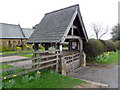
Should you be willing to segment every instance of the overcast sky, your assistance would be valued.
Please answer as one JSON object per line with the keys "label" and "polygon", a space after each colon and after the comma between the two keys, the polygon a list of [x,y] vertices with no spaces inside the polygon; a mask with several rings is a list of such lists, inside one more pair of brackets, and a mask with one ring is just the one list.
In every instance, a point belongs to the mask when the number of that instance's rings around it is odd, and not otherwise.
{"label": "overcast sky", "polygon": [[[91,27],[91,24],[94,23],[101,24],[105,29],[107,26],[111,29],[112,27],[118,23],[118,1],[120,0],[0,0],[0,21],[1,23],[18,24],[20,23],[21,27],[24,28],[31,28],[40,22],[43,17],[45,13],[49,12],[63,8],[76,4],[78,4],[80,5],[80,9],[83,19],[86,29],[88,36],[92,38],[91,35],[95,34],[94,33]],[[102,39],[107,39],[111,38],[110,29],[109,31]]]}

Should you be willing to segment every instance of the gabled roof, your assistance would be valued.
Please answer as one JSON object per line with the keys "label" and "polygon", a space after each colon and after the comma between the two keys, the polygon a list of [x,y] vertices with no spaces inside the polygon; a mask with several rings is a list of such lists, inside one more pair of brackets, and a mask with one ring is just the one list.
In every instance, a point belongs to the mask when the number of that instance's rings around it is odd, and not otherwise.
{"label": "gabled roof", "polygon": [[13,39],[11,38],[18,39],[18,38],[21,39],[25,38],[25,37],[20,26],[18,25],[8,24],[4,23],[0,23],[0,34],[1,32],[0,38],[5,39],[9,39],[9,38]]}
{"label": "gabled roof", "polygon": [[[75,5],[62,9],[48,13],[45,14],[45,15],[39,24],[35,26],[37,27],[33,28],[35,29],[28,41],[30,43],[44,43],[61,42],[61,40],[66,34],[68,29],[71,29],[68,27],[71,27],[69,26],[73,24],[70,24],[74,22],[72,21],[76,18],[75,17],[77,14],[80,14],[78,10],[79,10],[79,5]],[[85,31],[84,32],[86,40],[87,42],[87,35]],[[84,28],[83,30],[85,30],[84,26],[84,25],[81,26]],[[81,19],[82,17],[80,15],[79,15],[80,17]],[[84,22],[80,23],[83,24],[83,23]]]}
{"label": "gabled roof", "polygon": [[29,38],[33,32],[33,29],[27,28],[22,28],[24,34],[26,38]]}
{"label": "gabled roof", "polygon": [[0,38],[3,39],[28,39],[33,32],[33,29],[27,28],[21,28],[20,25],[9,24],[5,23],[0,23]]}

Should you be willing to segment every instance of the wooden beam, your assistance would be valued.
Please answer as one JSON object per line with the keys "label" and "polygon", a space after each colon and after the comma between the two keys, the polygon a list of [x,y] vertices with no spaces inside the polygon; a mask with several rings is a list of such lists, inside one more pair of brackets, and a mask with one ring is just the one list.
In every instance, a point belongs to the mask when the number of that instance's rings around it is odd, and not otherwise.
{"label": "wooden beam", "polygon": [[74,34],[74,30],[72,26],[71,33],[72,37]]}
{"label": "wooden beam", "polygon": [[71,26],[72,26],[75,19],[77,15],[78,11],[77,12],[78,8],[76,8],[76,10],[68,26],[61,40],[61,44],[62,43],[65,41],[65,36],[67,36],[70,30]]}
{"label": "wooden beam", "polygon": [[78,36],[73,36],[69,35],[64,38],[66,39],[80,39],[80,37]]}
{"label": "wooden beam", "polygon": [[[24,74],[35,71],[46,68],[52,66],[56,65],[58,63],[53,63],[55,64],[50,64],[46,66],[39,67],[32,69],[20,72],[13,74],[5,76],[6,78],[10,78],[14,76],[15,75],[19,76],[23,74]],[[4,79],[4,77],[0,77],[0,79]]]}
{"label": "wooden beam", "polygon": [[73,25],[72,27],[73,29],[77,29],[77,26]]}
{"label": "wooden beam", "polygon": [[45,45],[45,50],[48,50],[49,46],[49,44],[47,42]]}
{"label": "wooden beam", "polygon": [[79,8],[78,9],[77,13],[78,11],[78,17],[80,21],[80,23],[82,27],[83,33],[84,33],[86,42],[88,42],[88,38],[87,34],[83,21]]}

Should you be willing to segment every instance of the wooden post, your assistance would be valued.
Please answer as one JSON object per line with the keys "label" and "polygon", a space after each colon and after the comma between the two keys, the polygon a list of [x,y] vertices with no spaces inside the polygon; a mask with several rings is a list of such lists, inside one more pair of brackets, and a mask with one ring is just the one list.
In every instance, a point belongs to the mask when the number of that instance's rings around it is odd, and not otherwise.
{"label": "wooden post", "polygon": [[56,64],[57,62],[56,68],[56,72],[58,72],[58,67],[59,63],[58,59],[59,61],[58,53],[59,55],[59,51],[55,51],[57,52],[56,60],[57,58]]}
{"label": "wooden post", "polygon": [[60,51],[62,51],[62,43],[60,46]]}
{"label": "wooden post", "polygon": [[35,43],[34,45],[34,49],[36,52],[39,48],[39,47],[38,43]]}
{"label": "wooden post", "polygon": [[[39,43],[34,43],[34,50],[37,51],[39,49],[38,44]],[[37,59],[33,60],[32,59],[32,63],[36,63],[37,61]],[[39,66],[40,65],[34,65],[31,67],[35,68]],[[33,56],[35,58],[37,56],[35,52]]]}
{"label": "wooden post", "polygon": [[45,45],[45,50],[48,50],[49,46],[49,44],[47,42]]}
{"label": "wooden post", "polygon": [[66,77],[66,62],[62,56],[62,75],[65,75]]}
{"label": "wooden post", "polygon": [[71,50],[71,41],[69,41],[69,50]]}

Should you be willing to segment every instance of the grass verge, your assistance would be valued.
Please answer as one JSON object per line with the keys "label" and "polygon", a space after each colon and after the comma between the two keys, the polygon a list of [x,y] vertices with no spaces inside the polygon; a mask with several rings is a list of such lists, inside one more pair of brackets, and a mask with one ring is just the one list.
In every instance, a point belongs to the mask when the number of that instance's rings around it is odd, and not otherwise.
{"label": "grass verge", "polygon": [[117,64],[118,62],[119,57],[118,59],[119,55],[120,57],[120,50],[115,51],[117,52],[112,51],[114,52],[106,52],[103,54],[96,57],[94,61],[92,61],[92,63],[103,64]]}
{"label": "grass verge", "polygon": [[[13,51],[1,52],[3,54],[9,54],[13,53],[26,52],[32,52],[32,50],[27,50],[29,51]],[[24,55],[18,55],[21,56],[28,57],[32,57],[34,55],[32,54],[26,54]]]}
{"label": "grass verge", "polygon": [[19,76],[9,79],[7,79],[3,80],[3,85],[2,83],[3,88],[72,88],[77,85],[79,85],[87,82],[81,80],[72,78],[67,76],[64,76],[53,71],[54,70],[43,69],[45,70],[36,71],[38,72],[33,72],[23,75]]}

